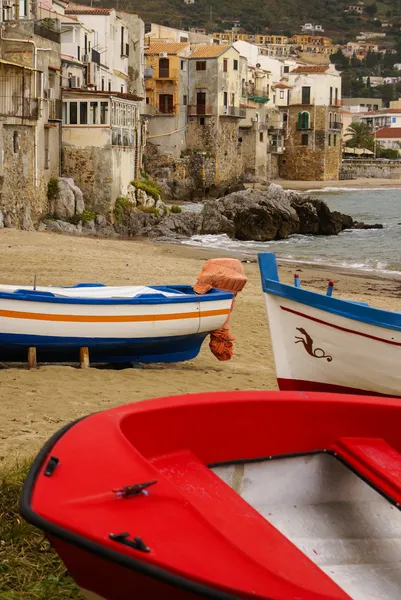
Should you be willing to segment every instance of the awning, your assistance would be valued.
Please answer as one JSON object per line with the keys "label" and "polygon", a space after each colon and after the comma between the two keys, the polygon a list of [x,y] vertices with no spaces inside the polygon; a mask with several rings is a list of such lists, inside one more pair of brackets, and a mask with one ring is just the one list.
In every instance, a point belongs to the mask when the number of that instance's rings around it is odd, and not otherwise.
{"label": "awning", "polygon": [[3,59],[0,59],[0,64],[5,64],[5,65],[14,67],[27,70],[41,72],[39,69],[35,69],[35,68],[24,65],[14,63],[7,61]]}
{"label": "awning", "polygon": [[344,154],[351,154],[359,156],[364,154],[368,155],[372,155],[375,153],[365,148],[356,148],[346,147],[342,150]]}

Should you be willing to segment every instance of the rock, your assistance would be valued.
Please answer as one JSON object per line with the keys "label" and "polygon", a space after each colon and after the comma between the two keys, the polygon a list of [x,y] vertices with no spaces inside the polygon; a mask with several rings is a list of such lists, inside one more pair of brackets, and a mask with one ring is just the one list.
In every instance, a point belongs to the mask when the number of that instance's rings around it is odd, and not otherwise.
{"label": "rock", "polygon": [[4,228],[4,219],[3,214],[0,210],[0,228]]}
{"label": "rock", "polygon": [[138,205],[137,204],[137,196],[136,198],[137,189],[131,184],[129,184],[127,188],[127,192],[126,197],[132,204],[134,206]]}
{"label": "rock", "polygon": [[73,179],[64,177],[58,177],[59,191],[58,197],[51,202],[49,209],[50,209],[50,213],[59,218],[60,220],[74,216],[75,214],[79,214],[83,212],[85,208],[82,191],[75,185]]}
{"label": "rock", "polygon": [[21,226],[23,230],[31,231],[35,231],[31,216],[30,207],[26,206],[22,217],[22,221]]}
{"label": "rock", "polygon": [[381,224],[367,224],[360,222],[353,222],[352,227],[348,227],[346,228],[358,229],[362,229],[366,230],[371,229],[383,229],[383,225]]}
{"label": "rock", "polygon": [[7,214],[4,215],[3,223],[4,221],[4,227],[8,228],[12,228],[13,227],[13,223],[11,215],[7,213]]}
{"label": "rock", "polygon": [[103,228],[108,226],[107,218],[103,215],[96,215],[95,220],[96,227]]}
{"label": "rock", "polygon": [[45,223],[41,221],[37,226],[36,230],[39,232],[44,232],[46,229],[46,225]]}
{"label": "rock", "polygon": [[56,221],[46,219],[42,222],[46,225],[46,231],[50,231],[72,235],[81,235],[82,229],[82,225],[81,228],[70,223],[60,220],[54,220]]}
{"label": "rock", "polygon": [[160,220],[156,226],[152,228],[148,235],[152,237],[162,237],[169,238],[173,237],[177,238],[190,237],[198,233],[199,227],[199,215],[191,212],[183,212],[185,213],[175,214],[169,213],[166,217]]}

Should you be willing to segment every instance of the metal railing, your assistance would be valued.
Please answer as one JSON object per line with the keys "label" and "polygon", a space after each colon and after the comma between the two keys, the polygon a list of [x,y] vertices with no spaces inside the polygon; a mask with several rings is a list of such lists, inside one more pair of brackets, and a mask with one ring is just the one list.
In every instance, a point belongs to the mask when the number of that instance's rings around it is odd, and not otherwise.
{"label": "metal railing", "polygon": [[114,126],[112,126],[112,145],[115,146],[127,147],[131,147],[135,145],[135,135],[133,130],[131,129]]}
{"label": "metal railing", "polygon": [[220,116],[228,116],[238,118],[245,118],[246,116],[246,108],[239,107],[233,106],[222,106],[220,112]]}
{"label": "metal railing", "polygon": [[167,106],[160,108],[159,106],[155,106],[148,104],[146,106],[146,114],[154,116],[169,116],[177,114],[177,108],[175,105],[171,106]]}
{"label": "metal railing", "polygon": [[329,129],[332,130],[342,130],[343,126],[344,125],[340,122],[331,122],[333,123],[329,123]]}
{"label": "metal railing", "polygon": [[47,18],[42,20],[34,22],[34,34],[54,42],[56,43],[60,43],[60,21],[57,19]]}
{"label": "metal railing", "polygon": [[176,80],[179,78],[179,73],[178,69],[168,68],[164,69],[160,69],[156,70],[156,74],[154,76],[155,79],[159,79]]}
{"label": "metal railing", "polygon": [[211,116],[213,113],[212,109],[212,105],[201,104],[198,104],[194,105],[188,105],[188,113],[187,111],[188,116]]}
{"label": "metal railing", "polygon": [[5,117],[15,117],[23,119],[28,119],[37,120],[39,117],[39,99],[36,98],[26,97],[16,94],[1,96],[0,94],[0,116]]}

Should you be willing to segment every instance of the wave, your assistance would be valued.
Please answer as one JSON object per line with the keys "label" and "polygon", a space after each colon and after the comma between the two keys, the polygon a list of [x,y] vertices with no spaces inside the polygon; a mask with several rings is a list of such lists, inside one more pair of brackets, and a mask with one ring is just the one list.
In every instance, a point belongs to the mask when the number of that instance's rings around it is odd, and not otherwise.
{"label": "wave", "polygon": [[394,187],[387,186],[377,187],[326,187],[319,189],[311,189],[301,193],[329,193],[354,192],[358,192],[365,191],[363,192],[378,191],[384,191],[382,192],[389,191],[400,190],[401,185]]}

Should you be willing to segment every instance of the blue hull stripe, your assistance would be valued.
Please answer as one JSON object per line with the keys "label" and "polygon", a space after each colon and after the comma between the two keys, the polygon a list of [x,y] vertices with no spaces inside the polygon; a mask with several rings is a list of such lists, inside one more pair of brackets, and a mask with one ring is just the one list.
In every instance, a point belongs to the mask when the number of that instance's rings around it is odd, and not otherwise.
{"label": "blue hull stripe", "polygon": [[271,253],[263,253],[258,255],[259,264],[262,282],[262,288],[264,292],[280,297],[333,314],[350,319],[383,328],[397,331],[401,331],[401,313],[388,311],[371,307],[366,304],[343,300],[282,283],[279,281],[275,255]]}
{"label": "blue hull stripe", "polygon": [[79,347],[88,347],[91,361],[106,362],[177,362],[191,359],[197,356],[204,340],[208,333],[201,333],[191,335],[151,338],[86,338],[7,334],[0,334],[0,360],[4,362],[27,362],[28,347],[36,347],[38,362],[79,362]]}

